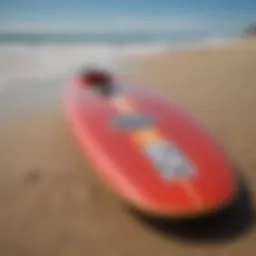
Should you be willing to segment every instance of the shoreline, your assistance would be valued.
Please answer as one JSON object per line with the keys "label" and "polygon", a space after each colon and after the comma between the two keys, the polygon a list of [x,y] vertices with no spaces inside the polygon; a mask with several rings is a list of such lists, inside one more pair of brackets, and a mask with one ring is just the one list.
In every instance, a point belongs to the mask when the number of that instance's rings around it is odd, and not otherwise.
{"label": "shoreline", "polygon": [[146,48],[151,49],[159,49],[171,51],[182,50],[192,50],[200,48],[220,46],[225,45],[229,45],[233,43],[239,43],[245,40],[254,40],[249,38],[248,39],[236,36],[237,37],[211,37],[203,39],[198,40],[175,42],[177,43],[169,42],[164,40],[160,41],[156,41],[148,42],[150,41],[142,42],[130,41],[120,43],[112,42],[78,42],[52,42],[48,41],[40,43],[32,43],[19,41],[15,42],[0,42],[0,48],[11,50],[21,48],[29,50],[29,48],[34,49],[51,47],[54,48],[88,48],[92,49],[94,48],[98,49],[105,48],[116,48],[123,49],[124,53],[127,51],[132,51],[133,47],[138,50],[133,54],[139,54],[139,50],[144,51],[142,50]]}

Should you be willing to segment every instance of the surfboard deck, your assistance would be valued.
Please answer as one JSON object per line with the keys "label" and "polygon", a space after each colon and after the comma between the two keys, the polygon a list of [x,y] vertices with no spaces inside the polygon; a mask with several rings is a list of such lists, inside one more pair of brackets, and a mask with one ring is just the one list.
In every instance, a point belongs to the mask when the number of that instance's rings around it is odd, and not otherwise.
{"label": "surfboard deck", "polygon": [[111,87],[100,86],[105,81],[90,81],[82,76],[78,76],[68,83],[66,92],[65,103],[68,120],[79,144],[84,153],[96,166],[97,173],[112,190],[135,208],[156,216],[166,216],[184,218],[202,215],[216,211],[225,207],[235,198],[237,187],[236,178],[226,158],[209,134],[187,114],[168,100],[145,87],[124,84],[116,79],[111,80]]}

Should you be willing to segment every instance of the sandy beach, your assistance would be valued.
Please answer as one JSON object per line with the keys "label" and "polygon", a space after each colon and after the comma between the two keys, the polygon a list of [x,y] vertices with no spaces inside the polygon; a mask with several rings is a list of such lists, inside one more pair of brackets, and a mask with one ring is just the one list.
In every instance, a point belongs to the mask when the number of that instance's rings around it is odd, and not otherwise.
{"label": "sandy beach", "polygon": [[[227,45],[218,45],[202,49],[171,51],[157,55],[145,57],[130,61],[131,66],[136,65],[139,72],[130,77],[132,81],[152,87],[177,103],[201,122],[218,141],[247,182],[243,192],[237,203],[231,209],[210,219],[179,224],[147,222],[138,218],[128,211],[112,193],[108,191],[95,174],[92,166],[81,153],[69,129],[64,113],[61,100],[64,80],[74,69],[64,74],[52,73],[53,68],[49,67],[49,72],[44,76],[34,72],[32,78],[27,75],[10,80],[0,88],[0,207],[0,252],[2,256],[59,255],[125,256],[138,255],[156,256],[181,255],[240,255],[253,256],[256,250],[253,206],[256,202],[256,119],[255,115],[256,103],[256,40],[247,40]],[[7,55],[9,62],[1,62],[0,67],[4,74],[11,76],[14,63]],[[73,49],[69,57],[69,65],[76,69],[82,62],[81,55],[78,61],[72,60],[72,56],[79,53]],[[32,64],[39,70],[42,65],[48,66],[47,57],[42,55],[44,62]],[[22,61],[15,65],[15,69],[25,68]],[[22,73],[30,74],[30,70],[26,70]]]}

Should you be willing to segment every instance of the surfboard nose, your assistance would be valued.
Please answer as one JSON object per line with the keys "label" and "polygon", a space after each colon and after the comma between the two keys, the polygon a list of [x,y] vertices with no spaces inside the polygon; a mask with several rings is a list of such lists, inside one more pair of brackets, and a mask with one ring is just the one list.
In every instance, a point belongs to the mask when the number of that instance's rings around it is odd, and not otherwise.
{"label": "surfboard nose", "polygon": [[153,187],[147,190],[145,194],[141,193],[140,204],[144,207],[141,208],[151,215],[182,219],[196,217],[214,213],[222,210],[230,205],[235,200],[238,190],[238,181],[235,176],[227,170],[226,175],[223,174],[225,173],[222,169],[222,175],[218,175],[213,178],[198,177],[194,179],[184,179],[178,180]]}

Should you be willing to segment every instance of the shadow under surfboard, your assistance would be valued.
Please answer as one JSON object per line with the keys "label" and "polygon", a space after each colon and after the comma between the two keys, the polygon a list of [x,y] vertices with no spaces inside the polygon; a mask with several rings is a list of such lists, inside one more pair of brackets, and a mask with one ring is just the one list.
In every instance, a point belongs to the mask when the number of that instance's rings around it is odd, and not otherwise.
{"label": "shadow under surfboard", "polygon": [[233,203],[226,208],[218,212],[206,216],[182,220],[175,220],[163,218],[152,217],[145,214],[132,208],[129,209],[133,216],[142,223],[146,225],[146,227],[168,238],[172,239],[186,240],[184,241],[195,243],[220,243],[227,242],[234,239],[238,239],[242,235],[250,231],[253,227],[255,223],[255,211],[251,192],[250,192],[248,184],[243,177],[239,173],[238,177],[239,185],[239,191],[236,198]]}

